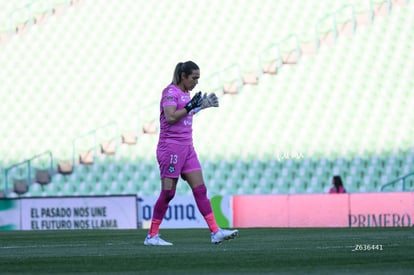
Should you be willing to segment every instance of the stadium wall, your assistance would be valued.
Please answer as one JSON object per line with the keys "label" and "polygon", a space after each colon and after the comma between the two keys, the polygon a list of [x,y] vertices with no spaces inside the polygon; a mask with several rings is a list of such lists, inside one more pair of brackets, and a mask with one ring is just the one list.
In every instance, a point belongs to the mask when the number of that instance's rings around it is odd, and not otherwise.
{"label": "stadium wall", "polygon": [[259,195],[237,196],[233,196],[233,224],[235,228],[252,227],[403,227],[414,226],[414,192],[397,192],[393,193],[367,193],[345,194],[314,194],[292,195]]}
{"label": "stadium wall", "polygon": [[[163,228],[206,228],[207,226],[205,221],[198,209],[193,196],[189,195],[176,195],[170,203],[163,221],[160,227]],[[211,203],[218,226],[225,228],[232,227],[232,221],[233,217],[232,208],[232,196],[227,196],[217,195],[210,198]],[[150,226],[153,212],[153,208],[159,196],[145,196],[143,197],[138,197],[138,228],[148,229]]]}
{"label": "stadium wall", "polygon": [[[66,230],[89,229],[124,229],[149,228],[153,212],[153,207],[158,197],[154,196],[137,197],[136,195],[127,195],[123,196],[59,197],[0,199],[0,230]],[[192,196],[177,195],[170,204],[160,228],[207,228],[206,224]],[[232,197],[217,195],[210,199],[218,225],[223,228],[232,227]]]}
{"label": "stadium wall", "polygon": [[[219,226],[240,228],[263,227],[408,227],[414,226],[414,192],[395,192],[391,193],[320,194],[272,195],[254,195],[216,196],[211,198],[213,210],[217,219]],[[134,195],[127,196],[34,198],[6,199],[0,200],[0,230],[56,230],[79,229],[125,229],[148,228],[156,198],[153,196],[138,198]],[[177,196],[171,203],[165,219],[162,224],[162,228],[203,228],[207,227],[197,208],[192,196]]]}
{"label": "stadium wall", "polygon": [[135,195],[125,196],[84,197],[59,197],[37,198],[6,199],[0,200],[0,230],[61,230],[94,229],[137,229],[137,201]]}

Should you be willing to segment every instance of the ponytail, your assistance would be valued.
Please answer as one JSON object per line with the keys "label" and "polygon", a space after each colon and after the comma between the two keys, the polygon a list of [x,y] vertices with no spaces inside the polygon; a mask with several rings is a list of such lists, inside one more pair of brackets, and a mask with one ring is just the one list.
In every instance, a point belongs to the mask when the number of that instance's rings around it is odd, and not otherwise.
{"label": "ponytail", "polygon": [[181,69],[184,63],[183,62],[179,62],[176,66],[174,72],[172,82],[172,84],[177,85],[181,82],[181,75],[182,69]]}

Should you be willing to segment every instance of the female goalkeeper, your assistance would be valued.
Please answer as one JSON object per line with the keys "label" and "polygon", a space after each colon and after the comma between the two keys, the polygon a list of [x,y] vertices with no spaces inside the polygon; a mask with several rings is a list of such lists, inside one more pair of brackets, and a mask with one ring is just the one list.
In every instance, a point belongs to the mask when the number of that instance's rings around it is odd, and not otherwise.
{"label": "female goalkeeper", "polygon": [[202,95],[200,91],[191,98],[190,91],[194,89],[197,84],[200,77],[200,70],[197,64],[191,61],[177,63],[174,73],[172,83],[163,90],[160,105],[160,132],[156,155],[159,165],[162,190],[155,204],[150,230],[144,242],[144,245],[173,245],[159,237],[159,228],[162,221],[168,208],[168,205],[175,195],[177,183],[180,176],[190,185],[198,208],[205,220],[211,232],[211,242],[216,244],[228,239],[232,239],[238,235],[238,230],[230,230],[220,229],[217,225],[207,193],[203,178],[200,163],[192,143],[192,125],[193,115],[199,111],[211,107],[219,107],[218,98],[214,93]]}

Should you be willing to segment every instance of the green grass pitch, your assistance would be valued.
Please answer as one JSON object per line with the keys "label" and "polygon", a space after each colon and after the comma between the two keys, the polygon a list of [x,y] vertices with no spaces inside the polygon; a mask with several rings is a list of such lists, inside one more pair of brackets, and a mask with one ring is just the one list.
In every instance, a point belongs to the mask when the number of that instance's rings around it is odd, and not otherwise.
{"label": "green grass pitch", "polygon": [[237,239],[218,245],[211,244],[208,229],[189,229],[161,230],[162,237],[175,244],[171,247],[147,247],[142,244],[147,230],[99,230],[77,231],[0,231],[0,273],[25,273],[40,274],[87,273],[98,274],[107,273],[118,274],[169,273],[184,274],[205,273],[303,273],[328,274],[337,273],[414,274],[414,228],[307,228],[303,229],[271,228],[263,228],[241,229]]}

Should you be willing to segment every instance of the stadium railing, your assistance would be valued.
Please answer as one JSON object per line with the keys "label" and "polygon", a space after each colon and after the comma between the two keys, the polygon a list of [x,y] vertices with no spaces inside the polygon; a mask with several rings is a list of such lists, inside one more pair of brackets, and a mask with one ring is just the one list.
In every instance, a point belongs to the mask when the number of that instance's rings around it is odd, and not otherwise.
{"label": "stadium railing", "polygon": [[[414,176],[414,172],[411,172],[390,182],[385,184],[381,186],[380,190],[381,192],[385,192],[385,189],[391,187],[396,187],[400,182],[401,184],[401,191],[409,191],[409,189],[407,186],[407,178]],[[397,191],[396,189],[395,191]]]}
{"label": "stadium railing", "polygon": [[[18,194],[23,194],[27,192],[31,183],[33,182],[32,173],[35,168],[35,176],[34,180],[42,184],[46,184],[51,183],[54,172],[53,159],[53,155],[51,151],[46,151],[46,152],[36,155],[19,163],[14,164],[4,169],[4,182],[5,180],[4,192],[5,198],[9,192],[9,179],[10,175],[14,170],[24,166],[25,168],[19,177],[13,177],[13,190]],[[44,167],[34,167],[33,162],[44,157],[45,155],[48,159],[49,163],[48,168]],[[25,174],[27,176],[21,176]]]}

